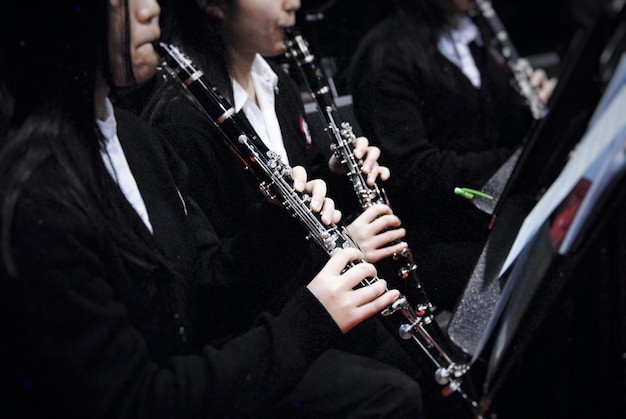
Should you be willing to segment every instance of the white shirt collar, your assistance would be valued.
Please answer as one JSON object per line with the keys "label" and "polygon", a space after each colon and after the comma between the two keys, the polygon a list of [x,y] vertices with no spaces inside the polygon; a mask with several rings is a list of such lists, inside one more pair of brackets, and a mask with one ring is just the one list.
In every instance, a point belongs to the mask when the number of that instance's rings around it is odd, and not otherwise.
{"label": "white shirt collar", "polygon": [[106,97],[104,110],[105,116],[104,120],[97,119],[96,121],[99,128],[104,137],[106,143],[112,141],[116,136],[117,130],[117,126],[111,101]]}
{"label": "white shirt collar", "polygon": [[[276,91],[278,83],[278,77],[273,71],[270,66],[261,55],[256,54],[251,69],[251,78],[257,94],[265,94],[273,96]],[[235,111],[238,112],[243,108],[244,104],[249,98],[249,96],[243,87],[234,79],[232,79]]]}
{"label": "white shirt collar", "polygon": [[235,112],[243,111],[247,118],[258,135],[268,148],[281,156],[284,164],[290,165],[284,144],[283,138],[275,108],[275,96],[278,92],[278,77],[267,62],[261,55],[257,54],[254,59],[251,69],[250,77],[256,93],[256,104],[245,90],[235,79],[231,78],[233,88],[234,104]]}
{"label": "white shirt collar", "polygon": [[478,45],[482,46],[482,39],[478,28],[474,22],[469,17],[464,15],[459,18],[457,28],[451,28],[452,38],[458,43],[470,44],[473,40]]}
{"label": "white shirt collar", "polygon": [[481,47],[483,44],[481,36],[477,26],[468,16],[463,15],[459,17],[457,28],[448,27],[446,31],[441,34],[438,43],[438,49],[444,56],[462,70],[475,87],[479,88],[481,84],[481,80],[480,73],[476,67],[473,57],[469,48],[469,43],[474,42]]}

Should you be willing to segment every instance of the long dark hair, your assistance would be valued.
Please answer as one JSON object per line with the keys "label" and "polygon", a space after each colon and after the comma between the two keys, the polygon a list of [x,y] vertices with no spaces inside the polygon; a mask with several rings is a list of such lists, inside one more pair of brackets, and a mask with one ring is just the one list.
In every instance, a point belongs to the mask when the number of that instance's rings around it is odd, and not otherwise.
{"label": "long dark hair", "polygon": [[[109,0],[63,0],[55,2],[37,1],[3,3],[2,20],[19,21],[20,25],[2,22],[1,48],[4,60],[5,95],[10,104],[4,112],[5,134],[0,139],[0,170],[2,193],[1,233],[2,257],[5,267],[11,274],[15,274],[11,242],[11,228],[16,206],[28,186],[28,195],[58,202],[74,215],[88,220],[97,229],[112,236],[120,245],[123,253],[134,260],[152,264],[146,245],[128,237],[132,229],[123,224],[129,222],[120,213],[118,190],[110,178],[100,156],[102,138],[95,122],[94,97],[97,70],[101,72],[112,87],[108,54]],[[37,170],[48,164],[53,164],[64,184],[58,185],[28,183]]]}

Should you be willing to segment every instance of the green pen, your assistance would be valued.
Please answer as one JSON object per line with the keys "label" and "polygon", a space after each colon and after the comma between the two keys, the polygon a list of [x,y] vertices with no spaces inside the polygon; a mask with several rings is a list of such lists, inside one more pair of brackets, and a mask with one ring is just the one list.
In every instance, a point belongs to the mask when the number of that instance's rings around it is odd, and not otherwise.
{"label": "green pen", "polygon": [[474,189],[468,188],[455,187],[454,192],[456,194],[470,200],[477,196],[490,200],[494,200],[492,196],[480,191]]}

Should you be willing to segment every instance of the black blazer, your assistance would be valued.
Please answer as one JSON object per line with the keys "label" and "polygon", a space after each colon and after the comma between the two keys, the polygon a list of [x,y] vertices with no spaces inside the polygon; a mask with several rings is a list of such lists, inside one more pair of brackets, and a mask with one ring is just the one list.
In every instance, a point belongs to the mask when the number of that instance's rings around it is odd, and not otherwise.
{"label": "black blazer", "polygon": [[[118,244],[86,209],[91,207],[68,193],[61,163],[51,159],[30,177],[15,213],[12,232],[19,278],[9,278],[4,263],[0,270],[0,380],[4,393],[2,410],[10,417],[136,417],[220,417],[239,409],[237,415],[265,408],[298,383],[311,361],[341,335],[328,313],[306,289],[300,290],[277,318],[262,314],[253,329],[231,341],[221,350],[205,345],[220,330],[221,296],[224,289],[245,288],[259,278],[253,274],[262,262],[272,263],[271,256],[251,252],[255,238],[266,238],[269,231],[248,232],[244,241],[221,244],[205,217],[187,193],[185,167],[150,128],[128,113],[116,111],[120,140],[147,207],[155,232],[152,236],[119,190],[113,194],[110,217],[127,218],[136,240],[144,240],[153,252],[161,252],[171,263],[172,268],[139,262],[122,253]],[[228,306],[227,314],[234,318],[246,307]],[[267,212],[269,217],[284,213],[270,206]],[[105,176],[108,187],[116,188],[111,177]],[[286,249],[293,247],[284,240]]]}

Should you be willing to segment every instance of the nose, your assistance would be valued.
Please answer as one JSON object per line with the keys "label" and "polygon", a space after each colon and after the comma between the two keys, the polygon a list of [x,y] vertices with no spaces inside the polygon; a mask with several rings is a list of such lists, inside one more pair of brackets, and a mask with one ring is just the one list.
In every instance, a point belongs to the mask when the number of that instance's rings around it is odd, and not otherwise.
{"label": "nose", "polygon": [[161,10],[159,4],[156,0],[142,0],[137,12],[137,17],[140,22],[145,23],[150,23],[154,19],[158,18],[160,14]]}
{"label": "nose", "polygon": [[291,12],[295,12],[300,9],[301,5],[301,1],[299,0],[285,0],[285,2],[284,6],[285,10]]}

